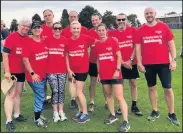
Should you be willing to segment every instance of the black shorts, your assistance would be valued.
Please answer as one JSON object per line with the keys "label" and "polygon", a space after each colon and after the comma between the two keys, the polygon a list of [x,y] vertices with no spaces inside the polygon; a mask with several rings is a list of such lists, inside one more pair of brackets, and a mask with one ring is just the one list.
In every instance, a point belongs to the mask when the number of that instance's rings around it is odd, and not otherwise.
{"label": "black shorts", "polygon": [[25,73],[11,73],[11,75],[15,75],[16,79],[17,77],[17,82],[25,82]]}
{"label": "black shorts", "polygon": [[144,65],[145,67],[145,71],[146,69],[145,75],[148,87],[151,87],[156,85],[157,81],[157,73],[158,75],[160,80],[163,88],[169,88],[167,89],[171,88],[171,79],[172,75],[171,74],[171,70],[169,68],[169,64],[154,64],[152,65]]}
{"label": "black shorts", "polygon": [[97,77],[98,73],[97,68],[97,64],[95,63],[90,63],[89,66],[89,75],[95,77]]}
{"label": "black shorts", "polygon": [[103,80],[99,81],[104,85],[105,84],[111,84],[109,85],[118,84],[122,84],[123,82],[123,80],[121,79],[114,79],[110,80]]}
{"label": "black shorts", "polygon": [[88,73],[73,73],[75,74],[74,78],[76,79],[74,80],[81,81],[86,81]]}
{"label": "black shorts", "polygon": [[137,67],[137,65],[133,65],[132,68],[132,70],[128,69],[123,66],[121,66],[121,68],[123,79],[135,79],[139,78],[139,73]]}

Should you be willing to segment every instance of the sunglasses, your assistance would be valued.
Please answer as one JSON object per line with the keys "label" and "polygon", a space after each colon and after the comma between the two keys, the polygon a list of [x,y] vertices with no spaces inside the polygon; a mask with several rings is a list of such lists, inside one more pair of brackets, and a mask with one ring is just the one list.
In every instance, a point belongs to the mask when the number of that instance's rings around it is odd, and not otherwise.
{"label": "sunglasses", "polygon": [[123,18],[125,19],[117,19],[117,21],[125,21],[127,19]]}
{"label": "sunglasses", "polygon": [[63,28],[59,27],[55,27],[52,29],[57,30],[61,30]]}

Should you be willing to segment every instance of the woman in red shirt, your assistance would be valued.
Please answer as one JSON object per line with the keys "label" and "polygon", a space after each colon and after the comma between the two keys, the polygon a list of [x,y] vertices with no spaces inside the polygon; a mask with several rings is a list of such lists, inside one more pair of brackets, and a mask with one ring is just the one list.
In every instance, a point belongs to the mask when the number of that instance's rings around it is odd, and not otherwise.
{"label": "woman in red shirt", "polygon": [[59,120],[63,121],[67,120],[67,118],[63,110],[64,105],[65,93],[65,87],[67,74],[65,73],[67,72],[66,67],[65,48],[66,42],[66,38],[62,36],[61,37],[62,28],[61,24],[59,22],[55,22],[52,27],[53,35],[49,37],[46,38],[45,41],[47,45],[49,53],[48,55],[47,74],[47,78],[49,83],[52,90],[52,100],[53,114],[53,118],[54,122],[58,122]]}
{"label": "woman in red shirt", "polygon": [[123,120],[124,120],[120,126],[120,132],[127,132],[130,128],[130,126],[128,122],[128,110],[126,102],[124,99],[123,92],[122,77],[121,68],[120,70],[121,66],[122,59],[120,51],[119,46],[116,40],[111,37],[107,37],[107,28],[105,24],[99,24],[97,28],[98,33],[100,38],[100,41],[95,44],[95,48],[97,59],[97,69],[99,73],[98,76],[98,80],[100,80],[103,86],[103,87],[107,102],[110,113],[109,117],[105,120],[105,124],[110,124],[118,120],[119,119],[115,116],[114,105],[114,100],[112,96],[111,87],[114,92],[114,94],[120,106],[123,116]]}
{"label": "woman in red shirt", "polygon": [[81,34],[80,35],[81,29],[81,24],[77,21],[73,21],[70,26],[71,27],[72,37],[70,38],[68,38],[66,48],[66,61],[68,74],[70,79],[75,79],[76,87],[76,93],[77,97],[76,99],[78,106],[79,110],[73,119],[73,120],[77,120],[80,123],[85,123],[85,122],[90,120],[87,110],[87,104],[86,99],[83,92],[85,81],[87,78],[88,71],[89,67],[89,60],[88,51],[88,47],[94,43],[95,43],[95,39],[87,35]]}
{"label": "woman in red shirt", "polygon": [[17,81],[13,88],[12,88],[10,93],[6,95],[5,100],[4,107],[7,121],[6,122],[6,128],[9,132],[13,132],[16,130],[14,125],[12,121],[12,117],[13,107],[14,109],[14,116],[15,120],[19,122],[23,122],[27,120],[27,119],[20,114],[20,99],[25,79],[24,66],[22,60],[22,55],[21,57],[22,52],[22,48],[25,44],[26,46],[26,41],[30,39],[29,38],[27,35],[31,23],[29,19],[25,18],[24,18],[19,21],[19,30],[16,32],[11,33],[6,39],[5,42],[3,50],[3,63],[4,67],[5,75],[4,75],[7,80],[11,79],[11,75],[12,75],[16,76],[17,80]]}
{"label": "woman in red shirt", "polygon": [[23,48],[22,57],[23,55],[23,60],[26,70],[25,69],[26,78],[35,95],[34,102],[34,113],[35,117],[34,119],[37,126],[40,127],[47,128],[47,125],[44,119],[46,118],[41,118],[41,113],[43,110],[43,105],[45,94],[46,74],[46,67],[47,63],[48,51],[45,42],[41,40],[40,33],[41,35],[41,25],[39,21],[34,21],[31,26],[31,31],[33,34],[31,39],[27,42],[27,46]]}

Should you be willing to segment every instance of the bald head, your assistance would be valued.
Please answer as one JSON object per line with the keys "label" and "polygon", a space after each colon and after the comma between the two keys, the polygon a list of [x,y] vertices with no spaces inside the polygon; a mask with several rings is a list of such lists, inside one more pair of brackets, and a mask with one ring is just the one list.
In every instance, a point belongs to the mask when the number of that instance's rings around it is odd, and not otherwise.
{"label": "bald head", "polygon": [[156,13],[155,9],[151,7],[149,7],[145,9],[144,12],[145,19],[147,20],[147,23],[153,23],[155,21]]}
{"label": "bald head", "polygon": [[70,24],[74,21],[78,21],[78,13],[75,11],[71,11],[69,14],[69,20]]}

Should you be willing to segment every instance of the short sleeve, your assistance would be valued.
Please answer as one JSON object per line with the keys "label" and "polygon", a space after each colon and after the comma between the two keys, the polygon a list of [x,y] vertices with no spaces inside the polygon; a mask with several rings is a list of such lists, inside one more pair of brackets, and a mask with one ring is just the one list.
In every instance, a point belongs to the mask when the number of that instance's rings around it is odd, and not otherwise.
{"label": "short sleeve", "polygon": [[5,47],[11,50],[12,50],[14,46],[15,38],[13,37],[15,37],[13,33],[11,34],[5,39],[4,46]]}
{"label": "short sleeve", "polygon": [[171,30],[168,26],[169,25],[165,24],[165,29],[166,37],[167,41],[170,41],[174,39],[174,36]]}
{"label": "short sleeve", "polygon": [[65,44],[65,53],[68,53],[68,45],[69,39],[65,38],[65,42],[64,40]]}
{"label": "short sleeve", "polygon": [[134,32],[133,40],[134,44],[141,44],[141,40],[140,31],[139,29]]}
{"label": "short sleeve", "polygon": [[88,46],[92,45],[95,41],[96,40],[92,37],[87,35],[85,35],[85,40],[86,38],[87,44]]}
{"label": "short sleeve", "polygon": [[118,41],[112,38],[112,42],[115,53],[116,52],[120,50],[119,46]]}

